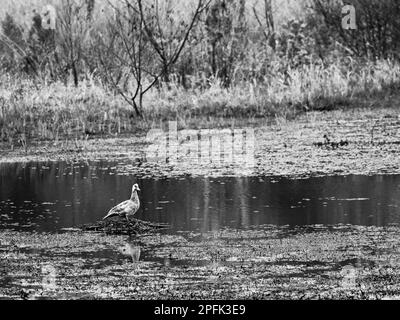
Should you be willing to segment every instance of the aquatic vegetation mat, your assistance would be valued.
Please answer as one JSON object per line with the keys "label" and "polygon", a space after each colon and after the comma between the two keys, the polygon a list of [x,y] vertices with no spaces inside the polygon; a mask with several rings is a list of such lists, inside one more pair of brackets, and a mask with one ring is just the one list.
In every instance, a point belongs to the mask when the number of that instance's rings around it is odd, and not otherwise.
{"label": "aquatic vegetation mat", "polygon": [[221,299],[367,299],[396,298],[400,296],[400,230],[398,226],[378,227],[333,226],[277,227],[267,225],[243,230],[229,229],[206,233],[182,232],[177,234],[151,233],[137,236],[109,235],[103,233],[78,231],[55,234],[0,231],[0,298],[25,299],[65,298],[74,299],[167,299],[178,298],[185,299],[198,298]]}
{"label": "aquatic vegetation mat", "polygon": [[[74,140],[56,143],[44,141],[33,143],[25,151],[23,147],[11,151],[6,144],[0,144],[0,163],[39,161],[83,161],[104,160],[117,162],[116,173],[120,175],[163,178],[168,177],[203,176],[256,176],[261,175],[298,177],[332,175],[367,174],[391,174],[400,173],[400,163],[398,159],[400,151],[400,121],[397,107],[385,109],[357,109],[344,111],[318,112],[310,112],[291,120],[285,118],[267,119],[262,120],[256,125],[252,124],[248,129],[244,123],[237,128],[242,134],[233,143],[228,139],[230,130],[177,130],[177,140],[173,143],[167,139],[168,130],[163,135],[154,137],[150,134],[146,136],[123,136],[112,138],[92,138],[81,141]],[[221,147],[215,150],[211,147],[215,141]]]}
{"label": "aquatic vegetation mat", "polygon": [[123,234],[127,235],[134,234],[141,234],[162,229],[169,229],[169,224],[154,223],[133,218],[131,218],[129,223],[124,220],[116,220],[116,219],[105,221],[100,221],[95,223],[87,224],[78,227],[77,230],[97,232],[103,232],[107,234],[112,234],[119,235]]}

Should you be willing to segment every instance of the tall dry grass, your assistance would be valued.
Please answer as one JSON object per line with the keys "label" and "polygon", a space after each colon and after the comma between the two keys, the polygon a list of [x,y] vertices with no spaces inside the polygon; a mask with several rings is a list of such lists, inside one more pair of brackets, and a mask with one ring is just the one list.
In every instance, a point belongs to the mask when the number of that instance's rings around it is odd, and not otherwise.
{"label": "tall dry grass", "polygon": [[145,97],[144,119],[136,117],[134,111],[116,94],[108,90],[100,83],[93,79],[82,81],[78,87],[61,83],[36,83],[32,80],[13,78],[4,74],[0,79],[0,139],[11,144],[16,143],[20,140],[44,139],[58,141],[65,138],[76,139],[92,135],[116,135],[146,129],[163,120],[178,120],[179,126],[188,127],[209,124],[222,119],[251,119],[276,115],[293,115],[300,111],[355,107],[378,106],[385,102],[390,103],[399,96],[400,78],[400,64],[392,61],[384,61],[361,63],[349,60],[327,66],[317,65],[303,66],[297,69],[289,69],[287,74],[276,73],[260,82],[237,83],[229,88],[224,88],[220,80],[211,78],[206,89],[195,88],[187,90],[176,84],[170,83],[151,90]]}
{"label": "tall dry grass", "polygon": [[339,106],[355,107],[374,102],[397,92],[400,85],[400,63],[388,60],[361,64],[350,59],[346,64],[333,64],[326,67],[322,65],[312,65],[288,70],[287,74],[276,73],[258,84],[257,81],[238,83],[228,88],[224,88],[219,79],[210,79],[209,86],[206,90],[185,90],[181,87],[169,85],[169,89],[154,91],[147,96],[145,112],[152,117],[174,117],[189,118],[195,115],[207,115],[227,117],[260,117],[278,114],[286,114],[295,113],[300,110],[321,110],[332,109]]}

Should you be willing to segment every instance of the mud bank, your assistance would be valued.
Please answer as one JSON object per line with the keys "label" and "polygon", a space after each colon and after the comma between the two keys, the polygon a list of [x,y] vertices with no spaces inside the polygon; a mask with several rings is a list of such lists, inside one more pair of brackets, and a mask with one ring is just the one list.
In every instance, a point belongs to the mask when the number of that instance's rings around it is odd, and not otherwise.
{"label": "mud bank", "polygon": [[0,293],[1,298],[24,299],[110,299],[169,299],[174,298],[189,299],[193,298],[222,299],[327,299],[348,298],[375,299],[399,297],[400,264],[399,255],[400,229],[396,226],[385,227],[313,226],[298,228],[264,226],[256,229],[236,230],[227,229],[211,233],[183,233],[176,235],[147,234],[136,237],[99,235],[85,232],[68,232],[57,234],[19,233],[4,231],[0,233],[1,282]]}

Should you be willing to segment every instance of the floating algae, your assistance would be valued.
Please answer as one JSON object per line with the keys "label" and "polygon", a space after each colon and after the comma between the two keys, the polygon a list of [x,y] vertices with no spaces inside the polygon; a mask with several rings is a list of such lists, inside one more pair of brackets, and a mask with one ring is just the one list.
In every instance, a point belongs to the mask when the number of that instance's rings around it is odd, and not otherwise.
{"label": "floating algae", "polygon": [[163,229],[169,228],[169,224],[154,223],[137,219],[133,219],[131,218],[129,223],[126,222],[128,221],[114,220],[100,221],[95,223],[82,225],[79,229],[83,231],[104,232],[107,234],[124,235],[137,234],[141,234],[158,230]]}

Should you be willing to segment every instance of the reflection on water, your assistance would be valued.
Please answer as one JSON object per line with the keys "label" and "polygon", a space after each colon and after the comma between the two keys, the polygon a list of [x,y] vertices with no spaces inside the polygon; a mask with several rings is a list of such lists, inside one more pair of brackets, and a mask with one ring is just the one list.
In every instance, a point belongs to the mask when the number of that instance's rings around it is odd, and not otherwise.
{"label": "reflection on water", "polygon": [[122,254],[131,258],[133,263],[135,263],[139,261],[140,260],[141,248],[136,242],[129,242],[131,241],[127,242],[126,241],[125,245],[120,247],[119,250]]}
{"label": "reflection on water", "polygon": [[[294,180],[283,178],[255,177],[242,177],[212,178],[204,177],[163,179],[149,178],[134,178],[118,174],[118,163],[99,162],[67,164],[63,162],[51,164],[35,163],[29,165],[7,164],[0,166],[0,227],[21,230],[53,231],[62,228],[75,226],[100,220],[111,207],[129,197],[132,184],[138,182],[142,191],[140,195],[142,205],[137,215],[139,219],[171,224],[171,232],[192,230],[204,232],[225,227],[240,228],[263,224],[286,225],[331,224],[383,225],[400,222],[400,176],[393,175],[383,176],[363,176],[329,177]],[[133,247],[126,252],[135,252]]]}

